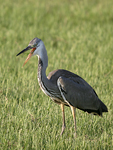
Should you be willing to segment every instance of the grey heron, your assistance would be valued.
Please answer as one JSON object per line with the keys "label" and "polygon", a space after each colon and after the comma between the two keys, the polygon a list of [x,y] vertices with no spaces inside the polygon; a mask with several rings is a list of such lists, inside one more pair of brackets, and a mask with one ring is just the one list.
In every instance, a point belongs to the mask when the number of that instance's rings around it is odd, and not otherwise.
{"label": "grey heron", "polygon": [[106,106],[99,98],[95,91],[84,79],[77,75],[71,72],[66,70],[60,69],[50,72],[48,76],[46,78],[46,69],[48,65],[48,58],[46,49],[44,44],[42,40],[38,38],[34,38],[34,39],[30,41],[29,45],[23,50],[19,53],[18,52],[17,56],[26,51],[32,49],[29,54],[23,65],[23,67],[32,56],[37,55],[38,57],[38,80],[40,87],[44,93],[48,96],[56,103],[60,105],[61,105],[61,107],[63,118],[63,122],[61,134],[62,135],[65,129],[66,125],[65,121],[65,117],[64,106],[68,106],[72,108],[71,109],[74,121],[75,132],[76,134],[76,116],[75,112],[76,108],[77,108],[84,111],[85,112],[92,113],[95,115],[103,116],[102,115],[103,112],[108,112],[108,110]]}

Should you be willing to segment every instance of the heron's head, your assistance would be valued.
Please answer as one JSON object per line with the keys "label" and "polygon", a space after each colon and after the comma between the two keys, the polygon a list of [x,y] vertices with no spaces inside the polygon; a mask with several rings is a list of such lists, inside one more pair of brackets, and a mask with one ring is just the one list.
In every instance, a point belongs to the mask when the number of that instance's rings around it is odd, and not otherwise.
{"label": "heron's head", "polygon": [[28,50],[32,49],[30,52],[23,65],[24,66],[31,57],[35,55],[39,55],[40,56],[42,52],[40,51],[42,50],[44,45],[42,40],[37,38],[34,38],[34,39],[30,41],[29,45],[23,50],[16,55],[17,56],[21,54],[22,53],[23,53]]}

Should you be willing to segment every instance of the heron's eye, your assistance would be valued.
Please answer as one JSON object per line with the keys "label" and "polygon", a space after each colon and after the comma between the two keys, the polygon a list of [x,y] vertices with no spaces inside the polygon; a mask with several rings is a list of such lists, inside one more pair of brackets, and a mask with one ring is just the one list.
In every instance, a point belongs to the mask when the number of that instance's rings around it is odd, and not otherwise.
{"label": "heron's eye", "polygon": [[37,45],[38,44],[34,44],[33,47],[36,47]]}

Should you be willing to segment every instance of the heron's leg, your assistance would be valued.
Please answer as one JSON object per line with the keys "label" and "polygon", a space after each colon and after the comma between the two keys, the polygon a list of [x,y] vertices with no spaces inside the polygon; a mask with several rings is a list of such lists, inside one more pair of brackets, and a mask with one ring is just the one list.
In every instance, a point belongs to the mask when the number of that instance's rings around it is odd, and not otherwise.
{"label": "heron's leg", "polygon": [[66,126],[65,121],[65,115],[64,108],[64,104],[61,104],[62,113],[63,117],[63,122],[61,134],[62,135],[64,131]]}
{"label": "heron's leg", "polygon": [[72,113],[74,121],[75,133],[75,138],[76,136],[76,129],[77,131],[76,124],[76,115],[75,110],[76,112],[76,108],[72,106],[70,106],[71,108]]}

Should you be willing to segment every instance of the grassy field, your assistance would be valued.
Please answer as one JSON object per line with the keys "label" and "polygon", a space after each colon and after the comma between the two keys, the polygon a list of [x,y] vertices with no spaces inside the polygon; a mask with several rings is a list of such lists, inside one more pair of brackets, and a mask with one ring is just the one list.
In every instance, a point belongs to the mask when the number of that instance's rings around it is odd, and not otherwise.
{"label": "grassy field", "polygon": [[[111,0],[70,0],[56,0],[50,1],[42,0],[30,0],[26,1],[20,0],[15,1],[13,0],[1,0],[0,3],[0,76],[0,150],[7,150],[9,149],[14,150],[62,150],[113,150],[113,1]],[[74,138],[74,124],[70,108],[65,107],[66,117],[66,129],[62,137],[60,135],[62,124],[62,115],[60,107],[56,104],[40,90],[37,79],[37,64],[38,62],[37,57],[33,57],[22,69],[22,66],[28,54],[28,52],[16,57],[16,54],[26,47],[28,43],[35,37],[41,38],[44,42],[48,53],[49,63],[47,70],[47,74],[51,71],[60,68],[69,70],[79,75],[87,81],[95,90],[100,98],[107,106],[109,111],[108,113],[104,113],[102,118],[97,116],[90,115],[77,109],[77,139]]]}

